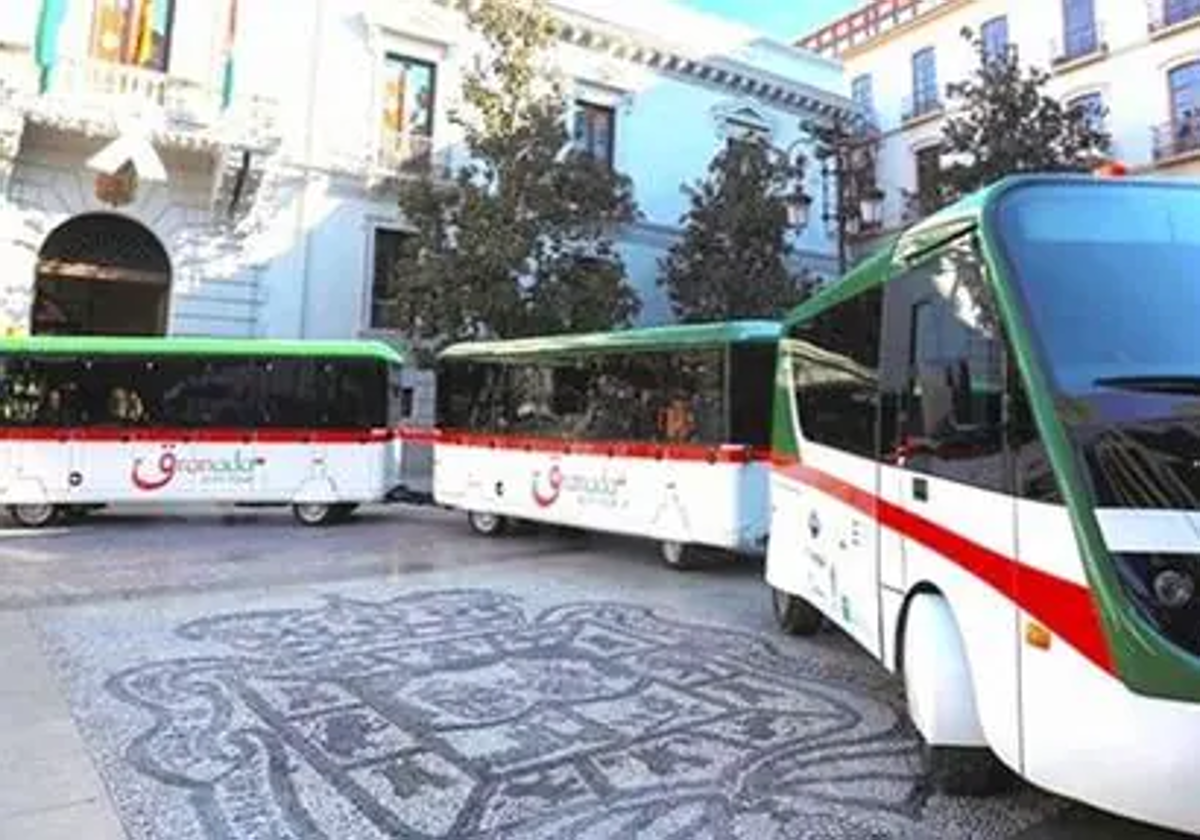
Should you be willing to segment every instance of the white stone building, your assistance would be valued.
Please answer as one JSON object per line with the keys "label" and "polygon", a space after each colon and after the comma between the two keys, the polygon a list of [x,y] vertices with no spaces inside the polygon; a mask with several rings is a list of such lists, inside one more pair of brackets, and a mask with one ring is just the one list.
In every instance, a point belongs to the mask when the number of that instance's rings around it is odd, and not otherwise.
{"label": "white stone building", "polygon": [[1105,126],[1114,138],[1113,156],[1135,169],[1182,174],[1200,173],[1200,0],[875,0],[799,40],[802,46],[844,63],[847,81],[857,105],[872,114],[884,137],[878,166],[880,185],[885,193],[885,227],[894,228],[921,211],[904,193],[918,193],[920,180],[939,159],[938,141],[946,111],[945,84],[967,77],[978,59],[959,33],[966,26],[982,34],[990,49],[1015,44],[1021,61],[1050,71],[1049,93],[1066,103],[1088,108],[1098,103],[1106,109]]}
{"label": "white stone building", "polygon": [[[387,310],[374,302],[405,227],[396,207],[396,180],[425,167],[452,168],[463,152],[448,115],[456,103],[461,71],[475,50],[460,13],[444,0],[11,0],[0,5],[0,332],[127,332],[321,338],[354,336],[387,324]],[[553,0],[552,8],[565,24],[555,61],[568,82],[579,141],[632,177],[644,219],[619,237],[631,278],[644,299],[643,320],[652,324],[670,317],[656,286],[657,260],[676,236],[685,202],[680,183],[698,178],[730,131],[763,130],[781,148],[797,141],[799,121],[848,109],[839,63],[659,0]],[[795,235],[800,259],[823,275],[831,271],[834,246],[824,228],[816,224]]]}

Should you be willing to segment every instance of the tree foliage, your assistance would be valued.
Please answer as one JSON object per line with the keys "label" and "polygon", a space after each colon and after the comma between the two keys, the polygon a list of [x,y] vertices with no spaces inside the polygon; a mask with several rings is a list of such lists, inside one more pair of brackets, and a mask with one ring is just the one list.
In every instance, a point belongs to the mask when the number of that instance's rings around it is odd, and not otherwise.
{"label": "tree foliage", "polygon": [[556,24],[538,0],[479,0],[468,7],[468,23],[484,43],[484,50],[463,79],[462,98],[465,108],[451,115],[451,122],[462,129],[467,162],[448,181],[427,177],[402,183],[399,204],[414,233],[394,272],[392,307],[400,328],[413,339],[434,347],[458,340],[605,329],[629,323],[640,307],[611,238],[616,228],[635,219],[637,212],[629,179],[571,145],[564,94],[544,58],[556,39]]}
{"label": "tree foliage", "polygon": [[1103,114],[1090,114],[1068,107],[1044,93],[1050,75],[1038,68],[1021,66],[1015,49],[1010,47],[1003,56],[989,55],[981,39],[966,28],[962,33],[978,54],[979,61],[970,78],[946,87],[952,113],[943,126],[943,165],[939,182],[939,197],[943,202],[970,192],[1007,175],[1026,172],[1089,171],[1106,157],[1111,145],[1110,135],[1099,126]]}
{"label": "tree foliage", "polygon": [[683,186],[691,205],[681,221],[685,228],[683,237],[660,262],[659,284],[666,289],[674,313],[683,323],[761,317],[777,317],[804,298],[807,285],[789,272],[786,260],[792,251],[787,239],[788,219],[787,196],[793,193],[801,172],[799,165],[761,141],[749,139],[730,142],[711,160],[706,178],[696,184]]}

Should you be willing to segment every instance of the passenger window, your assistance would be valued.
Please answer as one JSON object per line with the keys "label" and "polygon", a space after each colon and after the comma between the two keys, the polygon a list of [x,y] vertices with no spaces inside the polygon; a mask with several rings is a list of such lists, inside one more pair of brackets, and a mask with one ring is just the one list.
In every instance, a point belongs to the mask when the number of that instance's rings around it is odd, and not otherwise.
{"label": "passenger window", "polygon": [[730,383],[731,403],[729,407],[731,432],[730,442],[761,447],[770,445],[770,437],[775,376],[776,348],[774,344],[746,344],[733,346],[730,356],[731,360]]}
{"label": "passenger window", "polygon": [[791,331],[783,344],[791,363],[795,404],[803,438],[861,456],[875,458],[878,421],[876,396],[878,388],[882,290],[876,287],[837,304]]}
{"label": "passenger window", "polygon": [[14,356],[0,360],[0,426],[32,426],[63,427],[77,424],[80,419],[82,400],[80,392],[81,364],[78,359],[69,357],[38,357]]}
{"label": "passenger window", "polygon": [[1006,385],[1005,345],[994,303],[972,241],[963,238],[887,285],[885,355],[881,385],[888,422],[884,452],[885,460],[916,470],[996,491],[1006,491],[1003,426]]}

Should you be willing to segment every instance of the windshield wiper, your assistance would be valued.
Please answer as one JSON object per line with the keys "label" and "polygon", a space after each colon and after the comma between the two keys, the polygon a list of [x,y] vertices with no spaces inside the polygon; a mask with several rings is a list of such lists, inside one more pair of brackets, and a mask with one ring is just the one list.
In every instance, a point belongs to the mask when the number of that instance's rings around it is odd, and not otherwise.
{"label": "windshield wiper", "polygon": [[1097,378],[1093,383],[1098,386],[1108,387],[1131,391],[1178,394],[1200,395],[1200,375],[1133,375]]}

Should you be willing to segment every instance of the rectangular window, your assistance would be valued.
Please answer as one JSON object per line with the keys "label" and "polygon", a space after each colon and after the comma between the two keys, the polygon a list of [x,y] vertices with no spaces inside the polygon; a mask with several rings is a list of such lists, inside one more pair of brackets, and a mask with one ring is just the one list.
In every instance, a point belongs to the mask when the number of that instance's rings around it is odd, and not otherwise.
{"label": "rectangular window", "polygon": [[254,359],[230,358],[195,359],[173,358],[156,362],[164,384],[161,397],[162,412],[175,425],[192,428],[212,427],[233,428],[252,428],[259,424],[259,365]]}
{"label": "rectangular window", "polygon": [[261,423],[267,428],[286,428],[293,429],[310,428],[315,425],[317,400],[316,365],[312,360],[295,358],[267,359],[262,365],[261,379],[262,397]]}
{"label": "rectangular window", "polygon": [[1009,47],[1007,17],[1002,15],[987,21],[981,26],[981,36],[984,60],[988,62],[1001,61],[1006,58]]}
{"label": "rectangular window", "polygon": [[964,238],[888,284],[885,299],[887,330],[881,380],[887,427],[882,429],[882,450],[885,461],[980,488],[1004,492],[1007,488],[1002,416],[1006,381],[1004,341],[997,311],[985,276],[983,264],[970,240]]}
{"label": "rectangular window", "polygon": [[83,417],[84,405],[82,360],[66,356],[37,357],[18,355],[0,359],[0,426],[68,427],[79,424]]}
{"label": "rectangular window", "polygon": [[934,47],[928,47],[913,54],[912,59],[913,104],[912,115],[917,116],[936,110],[940,105],[936,64],[936,53]]}
{"label": "rectangular window", "polygon": [[381,142],[385,163],[403,169],[426,170],[432,164],[432,141],[434,130],[437,68],[434,64],[397,54],[388,54],[385,59],[385,74]]}
{"label": "rectangular window", "polygon": [[1164,0],[1165,4],[1164,13],[1165,25],[1169,26],[1200,16],[1200,0]]}
{"label": "rectangular window", "polygon": [[728,424],[731,431],[729,442],[758,447],[770,446],[771,439],[771,422],[777,352],[775,344],[735,344],[730,349]]}
{"label": "rectangular window", "polygon": [[370,326],[377,329],[396,329],[400,323],[398,299],[399,289],[397,272],[400,259],[404,256],[410,256],[417,243],[415,236],[405,232],[384,228],[375,228],[374,236]]}
{"label": "rectangular window", "polygon": [[615,109],[584,101],[577,101],[575,105],[574,132],[575,146],[577,150],[610,167],[614,164],[615,130],[616,114]]}
{"label": "rectangular window", "polygon": [[93,7],[90,54],[93,59],[165,72],[168,66],[174,16],[174,0],[94,0]]}
{"label": "rectangular window", "polygon": [[871,74],[862,74],[853,79],[851,88],[852,100],[858,110],[869,115],[873,110],[873,83]]}
{"label": "rectangular window", "polygon": [[1194,124],[1200,116],[1200,62],[1193,62],[1173,69],[1169,75],[1169,82],[1173,122],[1177,125]]}
{"label": "rectangular window", "polygon": [[1064,27],[1063,34],[1065,47],[1063,58],[1067,60],[1091,54],[1099,49],[1099,38],[1094,9],[1094,0],[1063,0],[1063,13]]}
{"label": "rectangular window", "polygon": [[807,440],[865,457],[875,458],[878,417],[876,402],[880,345],[882,288],[876,287],[838,304],[793,329],[784,343],[792,365],[794,399],[803,437]]}
{"label": "rectangular window", "polygon": [[1104,128],[1105,111],[1102,97],[1100,93],[1092,93],[1077,97],[1068,102],[1068,109],[1073,112],[1079,113],[1094,130],[1101,132]]}

